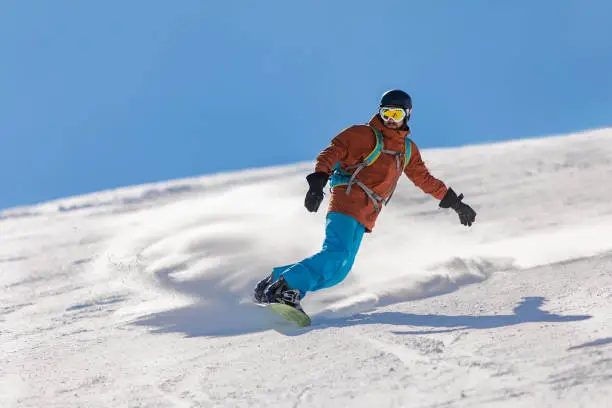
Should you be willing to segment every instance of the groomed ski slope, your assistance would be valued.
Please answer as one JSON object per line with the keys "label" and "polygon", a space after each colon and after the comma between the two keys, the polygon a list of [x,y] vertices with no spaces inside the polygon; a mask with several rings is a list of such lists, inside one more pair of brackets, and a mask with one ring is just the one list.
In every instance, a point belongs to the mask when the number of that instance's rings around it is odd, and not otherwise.
{"label": "groomed ski slope", "polygon": [[422,152],[433,174],[455,188],[480,213],[472,230],[460,226],[455,213],[437,209],[437,202],[403,180],[372,234],[366,236],[355,267],[345,282],[333,289],[308,295],[303,305],[313,318],[313,327],[302,330],[272,330],[271,316],[249,302],[251,286],[274,266],[287,264],[313,254],[321,244],[325,213],[307,214],[302,205],[310,163],[137,186],[0,212],[0,407],[457,407],[612,407],[612,128],[574,135]]}

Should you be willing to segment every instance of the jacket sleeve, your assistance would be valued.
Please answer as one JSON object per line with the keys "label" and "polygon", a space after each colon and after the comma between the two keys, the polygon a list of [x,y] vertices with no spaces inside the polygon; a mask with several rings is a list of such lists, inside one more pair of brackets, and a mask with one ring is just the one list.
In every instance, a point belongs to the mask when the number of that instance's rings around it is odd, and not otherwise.
{"label": "jacket sleeve", "polygon": [[316,160],[315,172],[324,172],[328,174],[332,173],[333,168],[338,162],[346,159],[349,152],[349,138],[350,128],[343,131],[339,134],[331,141],[330,145],[319,154]]}
{"label": "jacket sleeve", "polygon": [[412,145],[412,152],[411,157],[405,171],[406,176],[418,187],[426,193],[431,195],[439,200],[443,198],[448,190],[444,183],[431,175],[428,169],[423,161],[419,150],[415,143],[411,141]]}

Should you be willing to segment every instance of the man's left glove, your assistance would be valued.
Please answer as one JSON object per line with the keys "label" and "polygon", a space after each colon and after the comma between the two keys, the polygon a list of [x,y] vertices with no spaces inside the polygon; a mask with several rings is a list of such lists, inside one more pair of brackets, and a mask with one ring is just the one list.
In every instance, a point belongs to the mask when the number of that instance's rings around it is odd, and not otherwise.
{"label": "man's left glove", "polygon": [[441,201],[439,205],[442,208],[451,208],[456,211],[459,216],[462,225],[471,226],[475,222],[476,212],[468,205],[462,202],[463,194],[457,195],[450,187],[447,193]]}
{"label": "man's left glove", "polygon": [[306,195],[304,204],[306,208],[309,212],[317,212],[322,201],[324,196],[323,189],[327,183],[329,176],[327,173],[321,172],[314,172],[316,173],[309,174],[306,178],[309,185],[309,189]]}

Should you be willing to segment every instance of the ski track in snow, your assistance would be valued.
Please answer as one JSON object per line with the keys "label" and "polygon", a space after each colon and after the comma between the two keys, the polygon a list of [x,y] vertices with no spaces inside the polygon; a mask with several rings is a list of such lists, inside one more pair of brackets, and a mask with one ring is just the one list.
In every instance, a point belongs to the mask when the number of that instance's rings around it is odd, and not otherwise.
{"label": "ski track in snow", "polygon": [[311,169],[310,163],[159,183],[104,192],[0,212],[0,283],[3,289],[0,307],[0,407],[286,407],[335,406],[426,407],[605,406],[612,395],[612,202],[612,130],[605,129],[577,135],[423,152],[432,173],[462,193],[480,214],[472,230],[459,226],[454,213],[437,209],[437,203],[403,180],[373,233],[366,236],[354,270],[340,286],[308,295],[303,304],[314,320],[311,328],[289,329],[249,301],[252,286],[274,266],[289,264],[319,250],[325,213],[310,214],[303,211],[304,177]]}

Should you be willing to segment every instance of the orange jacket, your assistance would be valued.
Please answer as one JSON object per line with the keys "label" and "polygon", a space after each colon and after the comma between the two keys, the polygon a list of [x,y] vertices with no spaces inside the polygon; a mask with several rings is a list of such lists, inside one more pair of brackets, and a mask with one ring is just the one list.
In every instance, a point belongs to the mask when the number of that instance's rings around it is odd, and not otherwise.
{"label": "orange jacket", "polygon": [[[331,174],[334,166],[340,161],[342,168],[363,162],[364,158],[376,147],[376,138],[371,128],[367,125],[355,125],[344,130],[332,140],[330,146],[321,152],[316,160],[315,171]],[[328,212],[338,212],[351,216],[366,227],[367,232],[371,232],[375,224],[378,214],[372,201],[360,187],[354,184],[347,196],[347,185],[338,185],[333,188]],[[373,164],[361,170],[357,177],[364,184],[385,199],[391,195],[402,173],[402,169],[397,168],[396,160],[392,155],[381,154]],[[423,161],[416,145],[411,140],[412,146],[411,155],[404,172],[411,181],[425,192],[440,200],[444,197],[447,191],[445,184],[431,175]],[[375,115],[368,123],[383,133],[384,141],[384,149],[402,152],[406,151],[405,138],[411,131],[407,128],[400,130],[393,130],[385,127],[379,116]]]}

